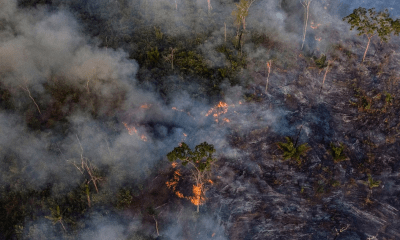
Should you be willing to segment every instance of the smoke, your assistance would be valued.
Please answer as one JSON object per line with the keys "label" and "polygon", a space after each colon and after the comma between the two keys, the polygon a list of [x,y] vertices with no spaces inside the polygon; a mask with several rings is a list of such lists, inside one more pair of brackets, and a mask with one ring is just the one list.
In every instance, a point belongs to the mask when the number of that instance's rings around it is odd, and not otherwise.
{"label": "smoke", "polygon": [[[304,9],[297,0],[273,0],[255,1],[246,20],[247,32],[242,36],[244,41],[255,40],[240,47],[232,47],[232,52],[224,53],[217,47],[232,46],[238,31],[231,13],[236,7],[232,1],[211,1],[212,8],[209,12],[206,0],[121,1],[95,0],[85,1],[52,1],[52,7],[21,8],[14,0],[0,0],[0,90],[2,111],[0,115],[0,157],[2,162],[0,183],[16,190],[26,187],[37,190],[51,188],[50,195],[59,201],[67,193],[86,184],[91,193],[83,196],[83,201],[102,201],[94,197],[96,180],[102,194],[113,200],[121,188],[134,185],[138,192],[143,191],[143,184],[148,184],[158,177],[158,170],[163,169],[166,154],[181,142],[185,142],[192,148],[205,141],[214,145],[219,157],[230,159],[245,158],[248,150],[231,144],[229,137],[236,134],[243,138],[257,134],[257,139],[266,139],[266,132],[274,137],[299,135],[300,143],[312,139],[324,143],[334,140],[332,117],[328,109],[311,93],[321,86],[308,71],[287,71],[300,54],[296,45],[301,45],[304,14]],[[169,37],[177,37],[176,45],[184,49],[184,37],[191,37],[193,44],[208,68],[220,70],[206,77],[186,75],[171,71],[169,76],[137,64],[147,57],[136,53],[143,50],[140,44],[132,41],[143,29],[152,31],[158,26],[165,42],[174,41]],[[84,218],[78,225],[78,239],[140,239],[145,236],[155,236],[152,218],[141,209],[133,219],[123,219],[125,212],[105,216],[95,210],[83,214]],[[333,1],[312,1],[310,8],[309,26],[306,39],[306,55],[315,56],[330,52],[334,43],[353,38],[355,34],[346,30],[349,26],[341,22],[340,9]],[[183,215],[175,209],[159,217],[172,219],[178,215],[178,219],[160,227],[160,234],[171,239],[226,239],[226,230],[218,214],[197,216],[188,210],[183,210]],[[39,219],[25,224],[25,238],[39,238],[62,239],[56,229],[63,231],[59,223],[53,225],[49,219]],[[216,80],[225,68],[235,68],[233,58],[243,57],[249,65],[238,73],[238,86],[228,77]],[[265,94],[266,61],[274,60],[268,90]],[[260,165],[253,163],[245,163],[250,172],[262,172]],[[217,89],[221,95],[211,99],[207,96],[209,89]],[[376,144],[383,144],[385,140],[383,135],[376,132]],[[87,179],[94,172],[103,174],[97,180]],[[306,115],[298,111],[311,106],[315,106]],[[258,206],[249,204],[245,211],[255,211]],[[157,83],[162,83],[169,90],[164,92]],[[302,86],[301,92],[293,86],[295,82]],[[163,55],[167,50],[165,46],[159,46]],[[236,188],[245,189],[238,180]],[[257,158],[271,157],[261,153]],[[207,205],[204,211],[215,209]],[[263,151],[271,146],[261,145]],[[312,79],[301,84],[303,78]],[[252,102],[263,101],[264,105]],[[132,56],[143,57],[136,60]],[[52,214],[48,211],[40,215]]]}

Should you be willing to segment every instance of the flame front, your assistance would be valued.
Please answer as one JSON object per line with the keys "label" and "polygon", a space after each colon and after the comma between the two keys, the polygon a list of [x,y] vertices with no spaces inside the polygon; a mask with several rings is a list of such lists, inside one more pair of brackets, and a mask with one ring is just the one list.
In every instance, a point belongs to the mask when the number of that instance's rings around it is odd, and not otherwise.
{"label": "flame front", "polygon": [[[230,105],[227,104],[227,103],[220,101],[217,105],[209,110],[205,115],[206,117],[212,114],[212,115],[217,123],[219,122],[219,117],[222,115],[227,113],[230,106],[232,107],[236,107],[235,106],[234,104]],[[223,118],[222,121],[225,122],[230,122],[230,120],[226,118]]]}
{"label": "flame front", "polygon": [[316,24],[313,22],[312,21],[310,26],[312,29],[316,29],[322,24]]}
{"label": "flame front", "polygon": [[[124,122],[122,122],[125,127],[128,131],[128,134],[131,135],[137,134],[138,136],[138,132],[137,129],[133,126],[129,127],[131,126],[128,126],[128,124]],[[143,134],[142,133],[140,137],[141,139],[141,140],[146,142],[147,141],[147,137]]]}
{"label": "flame front", "polygon": [[142,140],[146,142],[147,141],[147,137],[143,134],[142,133],[141,138]]}
{"label": "flame front", "polygon": [[200,184],[196,184],[198,185],[193,185],[193,196],[189,198],[192,203],[193,204],[197,206],[200,205],[204,204],[205,200],[203,196],[202,196],[203,194],[202,189],[202,185]]}
{"label": "flame front", "polygon": [[175,108],[177,107],[172,107],[172,110],[178,111],[186,113],[186,114],[194,119],[196,119],[189,113],[191,112],[187,112],[183,110],[179,109]]}
{"label": "flame front", "polygon": [[[173,191],[177,197],[182,198],[188,199],[189,200],[196,206],[204,204],[206,200],[204,196],[206,189],[204,189],[204,185],[201,183],[195,184],[197,185],[193,185],[192,192],[193,192],[193,196],[186,197],[180,192],[176,189],[181,176],[182,176],[179,169],[178,169],[174,171],[173,178],[166,182],[167,187]],[[171,167],[175,168],[177,165],[177,163],[173,162]],[[208,183],[212,185],[214,181],[210,180],[207,180]]]}
{"label": "flame front", "polygon": [[153,104],[148,104],[146,103],[142,105],[141,104],[140,108],[145,109],[149,109],[152,105]]}
{"label": "flame front", "polygon": [[[174,172],[173,179],[170,179],[172,180],[166,182],[167,187],[173,191],[174,192],[176,192],[176,187],[180,179],[181,174],[180,174],[179,170],[177,170]],[[173,166],[174,168],[174,165]]]}
{"label": "flame front", "polygon": [[127,123],[123,122],[122,122],[125,127],[128,131],[129,136],[130,135],[133,135],[135,132],[137,135],[137,131],[135,127],[129,127]]}

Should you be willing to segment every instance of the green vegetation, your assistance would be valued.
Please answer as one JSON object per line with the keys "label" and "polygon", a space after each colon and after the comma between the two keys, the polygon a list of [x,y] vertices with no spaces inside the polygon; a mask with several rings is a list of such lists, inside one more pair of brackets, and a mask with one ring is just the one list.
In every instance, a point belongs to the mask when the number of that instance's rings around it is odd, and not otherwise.
{"label": "green vegetation", "polygon": [[[214,145],[203,142],[192,149],[184,142],[167,154],[176,142],[186,140],[192,142],[210,131],[221,131],[227,142],[217,145],[250,155],[244,168],[237,160],[237,154],[221,154],[224,167],[217,169],[215,191],[204,215],[216,209],[216,199],[226,198],[230,190],[220,191],[224,182],[234,179],[240,185],[256,183],[258,194],[264,194],[259,178],[264,178],[270,187],[288,196],[286,191],[300,191],[300,196],[313,204],[332,191],[352,194],[345,185],[349,176],[359,179],[360,173],[368,173],[368,180],[364,182],[370,192],[380,186],[381,181],[375,181],[369,173],[379,175],[393,154],[399,140],[400,126],[398,119],[399,105],[397,98],[399,92],[395,46],[384,44],[384,56],[373,57],[367,65],[356,62],[358,42],[348,38],[329,38],[329,26],[312,22],[313,37],[322,44],[300,52],[295,42],[283,38],[296,33],[289,21],[284,21],[285,33],[278,32],[277,23],[245,26],[254,0],[242,0],[226,4],[233,17],[223,21],[214,15],[189,1],[175,1],[176,7],[143,0],[137,7],[147,9],[139,14],[128,7],[129,1],[120,0],[113,3],[113,9],[100,17],[96,14],[107,1],[96,4],[92,1],[87,4],[76,3],[68,7],[89,35],[66,46],[74,46],[80,50],[71,49],[71,55],[83,54],[74,62],[64,64],[61,70],[46,65],[47,49],[59,67],[68,56],[58,56],[51,51],[52,44],[38,47],[35,42],[9,63],[6,57],[0,71],[0,108],[4,119],[10,115],[23,128],[16,141],[9,143],[7,124],[0,125],[5,147],[1,146],[0,229],[0,239],[35,239],[33,232],[40,227],[39,221],[52,226],[49,231],[58,232],[60,238],[75,239],[76,234],[88,227],[88,219],[100,212],[106,218],[112,215],[139,216],[147,234],[140,232],[130,233],[130,239],[155,239],[155,231],[162,233],[178,222],[189,230],[176,237],[191,239],[189,233],[208,233],[207,239],[214,237],[211,230],[200,229],[203,216],[198,213],[189,223],[185,222],[185,201],[189,200],[198,207],[205,203],[216,161]],[[343,19],[369,40],[362,61],[375,37],[383,42],[400,33],[400,20],[393,20],[388,13],[359,8]],[[47,16],[55,13],[59,1],[41,0],[24,0],[17,5],[33,7],[25,12],[34,13],[37,4],[54,4],[54,12],[44,15],[45,7],[41,8],[39,29],[45,31],[58,17],[47,23]],[[210,107],[222,100],[227,107],[216,111],[227,116],[225,124],[212,124],[202,118]],[[278,143],[291,126],[307,122],[308,143],[298,144],[296,138],[287,137]],[[0,19],[0,33],[9,38],[18,37],[23,30]],[[299,10],[299,0],[281,0],[282,19]],[[222,226],[237,226],[231,222],[267,217],[259,214],[244,213],[228,220],[221,215]],[[326,69],[322,86],[328,73],[329,88],[318,97],[314,95],[321,69]],[[80,147],[82,152],[75,152],[72,136],[81,132],[88,135],[89,140]],[[19,78],[32,69],[40,71],[31,85],[18,85]],[[263,163],[269,159],[276,159],[278,150],[282,155],[277,156],[298,166],[286,173],[280,162]],[[183,181],[170,183],[183,190],[172,195],[164,184],[172,174]],[[160,18],[151,12],[162,8],[165,19],[176,17],[176,22],[159,23]],[[44,57],[25,65],[21,56],[28,58],[43,49]],[[270,73],[273,80],[268,95],[261,91]],[[306,35],[309,0],[300,1],[306,9],[303,43]],[[182,15],[196,14],[194,22],[180,22]],[[330,139],[343,139],[344,143],[329,143]],[[293,180],[293,171],[297,171],[302,177]],[[348,79],[361,79],[351,87]],[[27,34],[16,46],[30,40]],[[166,167],[165,154],[174,169]],[[119,61],[108,62],[113,57],[122,55]],[[18,145],[33,136],[32,143]],[[239,187],[231,195],[238,194],[245,188]],[[304,160],[312,149],[311,161]],[[353,190],[360,187],[353,178]],[[182,9],[187,5],[192,8],[188,13]],[[344,166],[335,163],[348,160]],[[187,194],[193,185],[193,196]],[[181,130],[189,132],[177,137]],[[258,206],[268,212],[267,205]],[[303,19],[300,14],[291,20]],[[43,43],[52,43],[53,36]],[[349,172],[338,174],[345,167]],[[22,66],[23,74],[15,70]],[[323,46],[332,46],[327,52]],[[171,214],[177,214],[175,223]],[[83,156],[93,157],[93,162]],[[80,49],[79,43],[87,44]],[[90,64],[79,64],[87,60]],[[194,128],[200,131],[194,135]]]}
{"label": "green vegetation", "polygon": [[302,162],[301,157],[305,157],[308,151],[311,150],[307,143],[302,144],[298,146],[295,145],[291,137],[286,137],[286,143],[280,142],[277,143],[278,148],[282,150],[283,152],[283,159],[286,160],[290,159],[296,161],[299,166]]}
{"label": "green vegetation", "polygon": [[158,47],[154,47],[156,48],[152,48],[148,51],[147,52],[147,58],[149,62],[149,64],[155,65],[159,62],[160,58],[160,54],[158,50]]}
{"label": "green vegetation", "polygon": [[255,0],[240,0],[240,2],[235,4],[236,5],[236,9],[232,12],[232,14],[235,18],[235,26],[236,24],[239,29],[242,24],[243,30],[247,29],[246,28],[246,17],[248,16],[248,12],[250,7]]}
{"label": "green vegetation", "polygon": [[205,142],[202,143],[196,146],[194,150],[195,151],[191,150],[187,144],[183,142],[179,147],[175,147],[173,151],[172,151],[167,154],[168,161],[172,162],[180,160],[183,166],[185,166],[188,164],[192,165],[196,170],[200,173],[211,170],[211,166],[216,160],[212,155],[215,151],[214,146]]}
{"label": "green vegetation", "polygon": [[393,20],[389,15],[387,8],[382,12],[376,12],[374,8],[372,8],[367,10],[361,7],[353,10],[351,14],[343,18],[343,21],[347,21],[351,26],[350,30],[356,28],[359,36],[366,35],[368,39],[368,43],[366,48],[364,54],[362,61],[364,61],[367,52],[372,38],[377,35],[382,41],[386,42],[389,40],[392,33],[398,36],[400,32],[400,19]]}
{"label": "green vegetation", "polygon": [[156,38],[158,40],[162,40],[163,39],[163,35],[164,35],[161,30],[161,28],[154,27]]}
{"label": "green vegetation", "polygon": [[207,66],[202,56],[202,55],[199,54],[193,51],[181,51],[176,54],[175,58],[175,62],[176,64],[180,69],[182,71],[189,74],[194,74],[202,76],[207,77],[211,76],[211,72],[209,68]]}
{"label": "green vegetation", "polygon": [[212,156],[215,151],[214,146],[205,142],[200,144],[195,147],[194,151],[189,148],[187,144],[183,142],[179,147],[175,147],[174,150],[168,153],[167,157],[170,162],[181,161],[182,166],[190,165],[194,169],[192,172],[192,178],[196,181],[193,189],[194,197],[192,201],[197,207],[197,212],[199,212],[199,206],[204,202],[205,198],[205,185],[207,180],[213,164],[217,159]]}
{"label": "green vegetation", "polygon": [[370,175],[372,174],[367,174],[368,178],[368,180],[363,182],[364,185],[365,183],[366,187],[367,185],[369,189],[372,190],[372,189],[380,186],[381,181],[377,181],[373,180],[372,176]]}
{"label": "green vegetation", "polygon": [[328,66],[328,64],[326,62],[326,55],[322,54],[320,58],[318,58],[314,56],[313,57],[314,61],[316,65],[319,69],[322,69]]}
{"label": "green vegetation", "polygon": [[335,163],[341,162],[347,158],[345,154],[344,153],[344,144],[340,142],[338,147],[333,143],[330,144],[331,149],[330,152],[333,158]]}
{"label": "green vegetation", "polygon": [[353,84],[354,90],[354,95],[357,99],[358,100],[354,102],[350,100],[350,104],[358,108],[359,112],[364,112],[372,114],[379,114],[386,113],[389,108],[389,107],[393,105],[394,98],[391,94],[386,92],[382,93],[381,93],[374,91],[367,93],[359,88],[356,88]]}

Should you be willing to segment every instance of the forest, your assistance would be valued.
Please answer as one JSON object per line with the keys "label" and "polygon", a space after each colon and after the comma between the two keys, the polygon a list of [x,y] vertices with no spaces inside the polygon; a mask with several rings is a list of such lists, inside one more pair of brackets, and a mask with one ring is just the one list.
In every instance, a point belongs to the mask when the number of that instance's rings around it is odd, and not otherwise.
{"label": "forest", "polygon": [[344,240],[400,239],[400,15],[395,1],[368,6],[336,0],[0,0],[0,239],[179,240],[321,239]]}

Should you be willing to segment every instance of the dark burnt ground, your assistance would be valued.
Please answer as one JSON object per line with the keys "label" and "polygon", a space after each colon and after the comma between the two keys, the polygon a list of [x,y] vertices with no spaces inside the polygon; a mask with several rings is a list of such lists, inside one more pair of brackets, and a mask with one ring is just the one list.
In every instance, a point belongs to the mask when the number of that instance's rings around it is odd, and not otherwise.
{"label": "dark burnt ground", "polygon": [[[168,235],[180,239],[365,239],[375,236],[379,239],[400,239],[400,220],[399,215],[400,205],[399,154],[400,120],[398,116],[400,108],[397,66],[399,55],[392,51],[390,44],[374,57],[370,56],[363,64],[345,49],[340,47],[331,54],[332,64],[323,87],[321,83],[325,72],[315,67],[307,57],[298,56],[298,69],[287,70],[277,67],[271,76],[269,91],[265,96],[262,81],[255,81],[245,95],[246,101],[229,109],[220,119],[227,117],[231,122],[216,124],[215,129],[228,132],[226,146],[216,155],[219,159],[212,173],[213,185],[209,186],[206,203],[200,207],[200,214],[195,213],[196,207],[186,199],[178,198],[164,183],[173,178],[175,169],[167,163],[161,165],[158,173],[148,179],[140,193],[134,199],[131,207],[142,219],[142,232],[154,236],[156,219],[162,240]],[[300,165],[292,161],[282,161],[282,152],[277,146],[276,142],[284,142],[284,136],[290,136],[300,144],[307,143],[311,149]],[[182,177],[176,188],[186,196],[191,196],[192,184],[189,171],[182,168]],[[331,153],[331,144],[343,143],[346,160],[335,163]],[[365,184],[368,180],[368,174],[382,183],[371,190]],[[149,214],[149,209],[153,209],[156,215]]]}
{"label": "dark burnt ground", "polygon": [[[399,77],[394,73],[399,56],[388,47],[377,56],[372,57],[363,64],[357,59],[346,59],[343,48],[336,52],[336,59],[327,75],[327,79],[320,95],[321,84],[324,72],[314,68],[304,68],[304,72],[286,72],[278,73],[280,78],[286,78],[286,84],[270,82],[270,93],[266,96],[262,94],[263,88],[254,87],[253,94],[263,99],[256,103],[248,103],[243,112],[253,124],[244,126],[234,120],[230,126],[232,134],[228,137],[231,146],[241,151],[236,158],[220,159],[217,175],[218,182],[208,193],[209,199],[206,209],[211,210],[221,221],[230,239],[364,239],[375,236],[379,239],[400,239],[400,223],[399,212],[400,206],[399,153],[400,121],[398,115],[400,109],[399,90],[397,84],[390,84]],[[305,158],[301,167],[289,161],[282,161],[281,153],[275,142],[284,141],[284,136],[292,136],[295,140],[302,125],[299,137],[299,144],[307,142],[312,149]],[[330,143],[344,143],[347,160],[335,164],[330,153]],[[369,172],[373,179],[382,181],[380,186],[373,189],[369,198],[369,189],[364,183]],[[267,124],[266,114],[269,110],[271,115],[280,113],[274,124]],[[394,98],[389,100],[388,94]]]}

